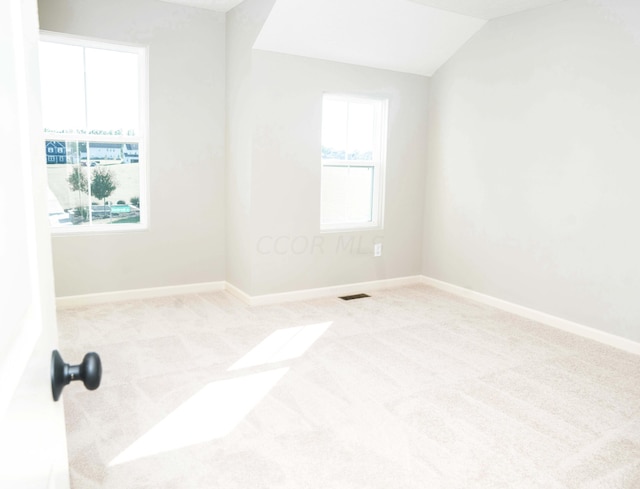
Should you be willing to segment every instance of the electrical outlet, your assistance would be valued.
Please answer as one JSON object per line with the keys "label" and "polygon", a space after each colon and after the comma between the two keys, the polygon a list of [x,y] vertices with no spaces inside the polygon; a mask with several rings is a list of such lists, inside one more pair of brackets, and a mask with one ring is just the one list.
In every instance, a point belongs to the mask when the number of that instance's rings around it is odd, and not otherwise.
{"label": "electrical outlet", "polygon": [[378,243],[374,244],[374,257],[380,257],[382,254],[382,243]]}

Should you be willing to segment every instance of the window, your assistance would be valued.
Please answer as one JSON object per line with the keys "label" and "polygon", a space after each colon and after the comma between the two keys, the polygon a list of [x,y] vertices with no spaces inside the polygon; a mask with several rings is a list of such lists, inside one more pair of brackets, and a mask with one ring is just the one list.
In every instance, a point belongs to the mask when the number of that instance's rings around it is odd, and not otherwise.
{"label": "window", "polygon": [[43,124],[49,192],[49,217],[54,233],[135,229],[147,226],[145,146],[146,96],[146,52],[144,48],[111,44],[72,37],[42,33],[40,43],[40,64]]}
{"label": "window", "polygon": [[387,100],[326,94],[323,99],[321,147],[322,174],[321,179],[321,231],[382,227],[384,176],[384,168],[386,153],[386,144]]}

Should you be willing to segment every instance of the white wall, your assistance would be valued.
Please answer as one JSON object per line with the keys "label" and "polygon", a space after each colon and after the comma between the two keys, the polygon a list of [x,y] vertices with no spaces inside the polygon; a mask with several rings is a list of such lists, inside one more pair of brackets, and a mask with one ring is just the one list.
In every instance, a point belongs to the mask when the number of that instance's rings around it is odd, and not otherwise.
{"label": "white wall", "polygon": [[[253,59],[255,127],[253,146],[252,200],[252,280],[250,294],[255,295],[415,275],[420,274],[421,258],[423,189],[426,145],[426,113],[428,78],[419,76],[255,50]],[[384,229],[375,231],[320,234],[320,199],[321,107],[323,92],[362,94],[389,97],[388,143]],[[383,242],[383,257],[373,258],[373,240]]]}
{"label": "white wall", "polygon": [[428,161],[425,212],[423,274],[640,342],[640,228],[637,223],[640,200],[640,8],[635,0],[571,0],[559,4],[491,21],[433,77],[430,91]]}
{"label": "white wall", "polygon": [[[258,295],[420,274],[421,256],[425,142],[428,78],[313,59],[254,50],[253,44],[274,2],[261,0],[247,0],[227,14],[227,154],[228,248],[227,281],[250,295]],[[326,91],[381,95],[389,97],[389,128],[385,224],[382,231],[320,234],[320,143],[322,94]],[[381,258],[373,258],[373,240],[382,241],[384,250]]]}
{"label": "white wall", "polygon": [[[58,296],[224,280],[253,295],[419,274],[420,270],[423,185],[428,78],[257,51],[251,48],[275,0],[248,0],[229,12],[225,15],[151,0],[42,0],[40,7],[41,25],[44,29],[112,40],[148,44],[150,49],[150,113],[151,227],[146,232],[124,234],[56,237],[53,244]],[[319,235],[320,111],[323,91],[366,93],[390,96],[389,148],[384,231]],[[374,238],[384,243],[383,257],[375,260],[371,254]],[[271,244],[262,238],[273,237]]]}
{"label": "white wall", "polygon": [[251,283],[251,252],[252,248],[251,231],[251,190],[254,118],[253,85],[253,45],[273,5],[276,0],[246,0],[227,13],[226,44],[226,72],[227,83],[226,106],[227,121],[226,146],[227,179],[226,183],[227,217],[226,235],[227,249],[226,277],[228,282],[244,291],[248,291]]}
{"label": "white wall", "polygon": [[225,153],[225,14],[150,0],[41,0],[39,4],[41,29],[149,46],[150,126],[149,142],[150,192],[150,228],[144,232],[54,237],[53,248],[57,295],[62,296],[225,280]]}

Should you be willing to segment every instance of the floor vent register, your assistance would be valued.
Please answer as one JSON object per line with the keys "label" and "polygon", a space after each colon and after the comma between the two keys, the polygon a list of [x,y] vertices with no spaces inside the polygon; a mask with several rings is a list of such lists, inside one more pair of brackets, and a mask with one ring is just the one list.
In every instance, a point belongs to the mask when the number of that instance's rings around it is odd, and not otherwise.
{"label": "floor vent register", "polygon": [[370,297],[369,295],[362,293],[361,294],[357,294],[344,296],[338,298],[347,301],[357,299],[366,298]]}

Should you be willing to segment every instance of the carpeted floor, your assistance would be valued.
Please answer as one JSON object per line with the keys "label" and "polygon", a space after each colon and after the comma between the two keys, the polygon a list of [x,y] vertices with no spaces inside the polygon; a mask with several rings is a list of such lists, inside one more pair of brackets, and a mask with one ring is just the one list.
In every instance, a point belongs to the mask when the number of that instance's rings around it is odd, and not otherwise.
{"label": "carpeted floor", "polygon": [[100,353],[104,368],[102,387],[91,393],[75,382],[64,390],[72,484],[75,489],[209,488],[374,489],[496,489],[640,489],[640,358],[422,285],[374,292],[370,298],[344,302],[335,298],[250,308],[225,292],[182,296],[64,310],[59,312],[60,346],[65,361],[78,364],[87,350]]}

